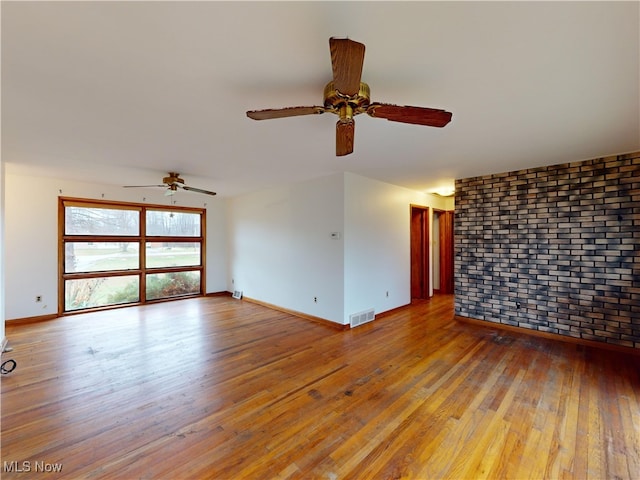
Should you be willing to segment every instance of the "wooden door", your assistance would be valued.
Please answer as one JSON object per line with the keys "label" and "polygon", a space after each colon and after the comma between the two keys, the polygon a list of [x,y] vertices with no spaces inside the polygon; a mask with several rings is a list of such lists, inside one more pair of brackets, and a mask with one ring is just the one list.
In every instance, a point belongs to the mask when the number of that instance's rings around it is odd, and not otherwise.
{"label": "wooden door", "polygon": [[429,265],[429,208],[416,206],[411,205],[411,212],[410,237],[411,263],[411,295],[412,299],[428,299],[430,295],[429,273],[430,269]]}

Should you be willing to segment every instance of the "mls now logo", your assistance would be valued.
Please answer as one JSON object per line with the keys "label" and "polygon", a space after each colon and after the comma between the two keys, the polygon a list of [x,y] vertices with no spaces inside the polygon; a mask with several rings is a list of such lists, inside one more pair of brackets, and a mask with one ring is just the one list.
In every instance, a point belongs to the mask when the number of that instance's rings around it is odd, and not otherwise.
{"label": "mls now logo", "polygon": [[56,472],[61,472],[63,465],[60,463],[49,463],[42,461],[24,461],[20,462],[16,461],[4,461],[3,466],[3,472],[7,473],[12,472],[20,473],[27,472],[45,472],[49,473]]}

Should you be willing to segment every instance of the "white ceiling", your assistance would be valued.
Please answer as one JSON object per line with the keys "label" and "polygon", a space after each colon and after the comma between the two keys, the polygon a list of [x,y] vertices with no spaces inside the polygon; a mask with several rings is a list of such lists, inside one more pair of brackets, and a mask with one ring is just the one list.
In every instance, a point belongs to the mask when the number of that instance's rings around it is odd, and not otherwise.
{"label": "white ceiling", "polygon": [[[9,173],[51,176],[118,185],[158,183],[168,170],[178,170],[189,184],[228,196],[345,170],[418,190],[428,190],[454,179],[585,159],[640,150],[640,3],[635,2],[15,2],[2,1],[2,157]],[[443,129],[389,122],[364,115],[356,117],[355,152],[347,157],[335,157],[335,116],[329,114],[260,121],[247,119],[245,110],[321,104],[324,85],[332,78],[328,41],[330,36],[347,37],[367,45],[362,79],[370,85],[372,101],[439,108],[453,112],[453,121]]]}

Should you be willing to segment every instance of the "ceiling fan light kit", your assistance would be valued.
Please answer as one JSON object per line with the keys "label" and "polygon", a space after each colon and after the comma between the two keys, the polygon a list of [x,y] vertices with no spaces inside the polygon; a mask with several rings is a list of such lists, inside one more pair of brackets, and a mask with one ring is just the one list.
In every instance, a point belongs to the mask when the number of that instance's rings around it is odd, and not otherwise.
{"label": "ceiling fan light kit", "polygon": [[455,187],[443,186],[436,189],[431,192],[432,193],[442,197],[450,197],[454,195],[455,195]]}
{"label": "ceiling fan light kit", "polygon": [[304,106],[273,109],[247,111],[246,114],[250,119],[261,120],[315,114],[329,112],[339,116],[336,126],[336,156],[344,156],[353,152],[355,125],[354,116],[365,113],[374,118],[382,118],[396,122],[436,127],[443,127],[451,121],[452,114],[444,110],[423,107],[403,106],[377,102],[371,103],[369,86],[361,80],[365,49],[364,45],[349,39],[339,39],[333,37],[329,39],[333,78],[325,87],[323,106]]}

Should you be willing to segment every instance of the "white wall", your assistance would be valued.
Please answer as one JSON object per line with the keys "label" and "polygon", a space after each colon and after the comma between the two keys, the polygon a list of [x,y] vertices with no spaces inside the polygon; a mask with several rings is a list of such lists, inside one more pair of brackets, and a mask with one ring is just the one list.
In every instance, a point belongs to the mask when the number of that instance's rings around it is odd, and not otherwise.
{"label": "white wall", "polygon": [[[229,200],[230,263],[229,290],[243,290],[244,296],[342,324],[349,324],[349,315],[372,307],[378,313],[410,303],[410,204],[446,209],[445,199],[347,173],[334,175],[245,195]],[[331,232],[339,233],[340,239],[331,239]]]}
{"label": "white wall", "polygon": [[[163,189],[124,189],[120,187],[76,182],[67,180],[6,174],[4,183],[5,193],[5,258],[4,270],[6,281],[4,290],[6,301],[4,318],[13,319],[52,314],[57,313],[58,283],[58,196],[111,200],[164,205],[169,205],[169,197],[165,197]],[[225,224],[226,226],[224,200],[185,192],[179,192],[172,198],[181,206],[207,207],[207,261],[206,284],[207,292],[226,291],[227,252]],[[36,294],[42,296],[42,303],[35,303]]]}
{"label": "white wall", "polygon": [[345,177],[345,307],[343,323],[349,323],[349,315],[373,308],[376,314],[411,303],[410,283],[410,204],[444,209],[447,205],[446,199],[396,186],[349,173]]}
{"label": "white wall", "polygon": [[[247,297],[342,324],[348,323],[350,314],[373,308],[378,313],[410,303],[410,255],[409,232],[411,204],[452,210],[451,200],[410,190],[349,173],[340,173],[295,184],[253,193],[226,200],[178,192],[178,205],[200,207],[207,203],[207,292],[242,290]],[[6,203],[5,208],[4,270],[5,276],[5,318],[14,319],[57,313],[58,196],[126,201],[163,205],[169,202],[162,189],[132,189],[55,179],[7,174],[4,183]],[[35,303],[36,294],[43,297],[42,303]]]}
{"label": "white wall", "polygon": [[[228,219],[230,268],[228,290],[242,290],[244,295],[250,298],[335,322],[341,323],[343,314],[343,178],[341,173],[287,186],[275,188],[236,197],[229,201]],[[338,232],[339,238],[332,238],[331,232]]]}

